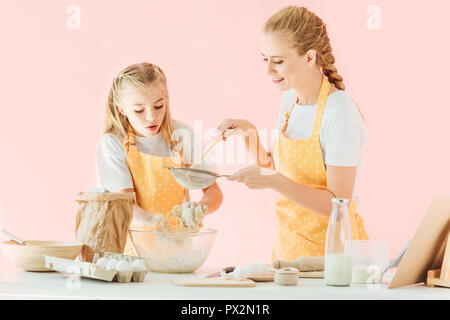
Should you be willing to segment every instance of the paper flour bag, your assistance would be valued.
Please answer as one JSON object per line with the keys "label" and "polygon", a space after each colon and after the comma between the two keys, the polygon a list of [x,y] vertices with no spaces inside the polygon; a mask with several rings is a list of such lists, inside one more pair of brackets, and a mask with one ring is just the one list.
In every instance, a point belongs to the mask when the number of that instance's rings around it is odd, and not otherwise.
{"label": "paper flour bag", "polygon": [[134,192],[124,193],[80,192],[75,199],[80,205],[76,218],[76,240],[82,242],[84,245],[81,252],[81,260],[91,262],[95,253],[99,253],[101,257],[104,252],[123,253],[125,246],[128,232],[133,216],[133,205],[136,200]]}

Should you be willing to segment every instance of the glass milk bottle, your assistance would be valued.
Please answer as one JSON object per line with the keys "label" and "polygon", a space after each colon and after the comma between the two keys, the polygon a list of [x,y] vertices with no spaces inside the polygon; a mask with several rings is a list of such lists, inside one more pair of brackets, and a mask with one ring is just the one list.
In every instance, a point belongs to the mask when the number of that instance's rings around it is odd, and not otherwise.
{"label": "glass milk bottle", "polygon": [[332,211],[329,219],[326,239],[325,254],[324,279],[326,285],[335,286],[349,286],[352,278],[352,262],[351,245],[352,241],[351,224],[348,212],[348,207],[349,199],[335,198],[332,201]]}

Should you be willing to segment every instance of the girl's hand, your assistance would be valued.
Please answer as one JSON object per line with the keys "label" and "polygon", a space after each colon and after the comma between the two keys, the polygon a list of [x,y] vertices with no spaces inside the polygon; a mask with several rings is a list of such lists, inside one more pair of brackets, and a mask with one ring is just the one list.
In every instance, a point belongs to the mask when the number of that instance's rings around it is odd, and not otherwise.
{"label": "girl's hand", "polygon": [[247,135],[247,131],[250,129],[256,129],[252,123],[246,120],[242,119],[224,119],[217,129],[218,136],[221,136],[223,139],[223,141],[226,141],[226,138],[233,135],[239,134],[245,136]]}
{"label": "girl's hand", "polygon": [[245,184],[248,188],[253,189],[259,189],[272,188],[276,182],[277,177],[278,179],[278,174],[276,171],[264,168],[258,167],[260,166],[253,166],[247,167],[240,170],[228,177],[228,180],[241,182]]}
{"label": "girl's hand", "polygon": [[207,205],[202,204],[200,200],[200,202],[193,201],[189,201],[191,202],[184,202],[182,206],[184,210],[187,209],[194,209],[198,207],[200,207],[204,215],[205,214],[208,212],[208,208]]}

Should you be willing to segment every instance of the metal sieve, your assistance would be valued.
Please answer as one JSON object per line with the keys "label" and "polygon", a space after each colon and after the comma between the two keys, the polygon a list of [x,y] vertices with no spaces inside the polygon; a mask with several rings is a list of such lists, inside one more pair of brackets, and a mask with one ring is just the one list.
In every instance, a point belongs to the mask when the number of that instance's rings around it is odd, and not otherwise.
{"label": "metal sieve", "polygon": [[172,175],[177,182],[182,186],[187,189],[202,189],[206,188],[210,186],[215,182],[217,178],[222,177],[227,177],[230,175],[220,175],[216,173],[211,171],[193,168],[177,167],[161,165],[171,170]]}

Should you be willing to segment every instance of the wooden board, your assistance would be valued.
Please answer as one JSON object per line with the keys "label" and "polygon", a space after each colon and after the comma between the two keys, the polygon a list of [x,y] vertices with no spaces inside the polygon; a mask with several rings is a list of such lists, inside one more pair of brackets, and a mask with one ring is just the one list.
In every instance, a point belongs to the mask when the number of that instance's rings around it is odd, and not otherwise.
{"label": "wooden board", "polygon": [[440,280],[445,281],[447,282],[447,286],[449,282],[450,284],[450,229],[449,227],[449,232],[447,238],[446,249],[445,249],[443,261],[442,266],[440,272]]}
{"label": "wooden board", "polygon": [[438,286],[450,288],[450,281],[445,280],[441,279],[441,269],[435,269],[433,270],[429,270],[427,273],[427,286],[430,287]]}
{"label": "wooden board", "polygon": [[442,279],[436,278],[427,278],[427,285],[428,287],[432,287],[437,286],[450,288],[450,281],[440,280]]}
{"label": "wooden board", "polygon": [[273,274],[272,275],[268,275],[258,276],[250,277],[247,279],[257,282],[273,282],[274,280],[274,276]]}
{"label": "wooden board", "polygon": [[[256,276],[248,277],[248,279],[257,282],[274,282],[274,276],[276,269],[272,268],[272,264],[265,265],[269,268],[264,275],[260,276]],[[299,278],[324,278],[324,270],[320,271],[299,271]],[[229,272],[235,267],[227,267],[218,272],[205,276],[206,279],[216,279],[221,278],[221,272]],[[235,280],[232,275],[229,280]]]}
{"label": "wooden board", "polygon": [[299,278],[324,278],[324,271],[309,271],[307,272],[299,272]]}
{"label": "wooden board", "polygon": [[[307,272],[299,272],[299,278],[323,278],[324,276],[324,272],[322,271],[309,271]],[[256,282],[269,282],[274,281],[274,274],[269,275],[258,276],[252,277],[247,278]]]}
{"label": "wooden board", "polygon": [[221,278],[179,278],[177,279],[173,279],[172,282],[173,284],[178,286],[195,287],[255,287],[256,285],[254,281],[248,279],[246,280],[229,280]]}
{"label": "wooden board", "polygon": [[389,286],[389,289],[424,282],[427,280],[427,270],[440,268],[443,264],[443,260],[446,243],[450,227],[450,196],[444,196],[433,200],[415,234],[409,245],[407,250],[401,261],[399,266]]}

